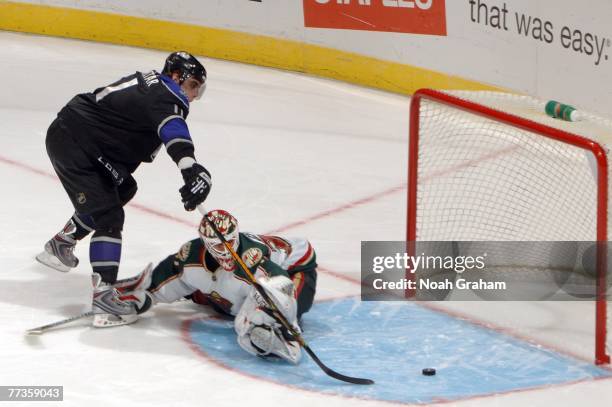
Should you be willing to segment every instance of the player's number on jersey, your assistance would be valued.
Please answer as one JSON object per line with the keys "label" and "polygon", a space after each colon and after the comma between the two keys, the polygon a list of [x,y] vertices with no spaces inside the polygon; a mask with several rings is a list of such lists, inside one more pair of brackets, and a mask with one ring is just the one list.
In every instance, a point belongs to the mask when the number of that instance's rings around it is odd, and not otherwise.
{"label": "player's number on jersey", "polygon": [[96,102],[100,102],[103,98],[114,92],[118,91],[123,90],[132,86],[136,86],[138,84],[138,80],[139,79],[135,78],[129,81],[128,81],[104,88],[103,90],[96,94]]}

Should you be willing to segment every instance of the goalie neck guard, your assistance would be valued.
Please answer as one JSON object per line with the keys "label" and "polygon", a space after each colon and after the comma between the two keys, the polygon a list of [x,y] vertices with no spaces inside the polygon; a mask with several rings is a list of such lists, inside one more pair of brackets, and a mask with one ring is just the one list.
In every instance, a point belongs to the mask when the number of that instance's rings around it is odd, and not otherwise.
{"label": "goalie neck guard", "polygon": [[218,238],[213,230],[209,225],[205,218],[209,219],[232,247],[234,251],[238,251],[239,241],[239,234],[238,223],[235,217],[225,210],[217,209],[208,212],[202,220],[199,227],[199,235],[208,251],[225,271],[233,271],[236,266],[231,254],[226,248],[222,241]]}

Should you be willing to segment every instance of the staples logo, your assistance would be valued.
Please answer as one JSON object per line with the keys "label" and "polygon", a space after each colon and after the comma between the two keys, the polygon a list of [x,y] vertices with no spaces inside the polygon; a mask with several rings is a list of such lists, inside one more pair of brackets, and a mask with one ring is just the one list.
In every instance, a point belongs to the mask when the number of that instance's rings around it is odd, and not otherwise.
{"label": "staples logo", "polygon": [[[434,1],[432,0],[414,0],[416,1],[408,0],[382,0],[383,6],[392,7],[401,7],[414,8],[416,3],[418,8],[425,9],[429,9]],[[361,5],[371,5],[371,0],[357,0],[356,2]],[[352,0],[334,0],[338,4],[350,4]],[[326,4],[332,2],[332,0],[314,0],[320,4]]]}
{"label": "staples logo", "polygon": [[303,0],[305,27],[320,28],[345,29],[438,35],[446,36],[445,0]]}

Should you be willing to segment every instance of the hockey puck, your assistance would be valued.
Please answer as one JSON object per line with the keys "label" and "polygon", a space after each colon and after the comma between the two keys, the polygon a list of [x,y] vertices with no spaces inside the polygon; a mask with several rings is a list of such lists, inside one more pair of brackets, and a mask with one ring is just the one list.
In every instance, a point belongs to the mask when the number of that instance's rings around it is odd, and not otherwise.
{"label": "hockey puck", "polygon": [[433,368],[423,368],[422,370],[422,374],[426,376],[432,376],[436,374],[436,370]]}

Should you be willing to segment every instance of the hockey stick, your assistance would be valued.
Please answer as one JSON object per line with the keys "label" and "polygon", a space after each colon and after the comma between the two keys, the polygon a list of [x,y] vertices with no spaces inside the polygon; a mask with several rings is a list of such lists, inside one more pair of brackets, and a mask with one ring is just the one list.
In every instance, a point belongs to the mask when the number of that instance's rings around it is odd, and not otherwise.
{"label": "hockey stick", "polygon": [[94,315],[92,310],[84,313],[71,317],[58,321],[45,325],[30,329],[25,332],[26,335],[40,335],[54,328],[70,323],[74,321]]}
{"label": "hockey stick", "polygon": [[296,331],[281,312],[262,286],[257,282],[254,276],[239,255],[235,252],[233,248],[219,231],[212,221],[206,216],[207,212],[202,205],[198,205],[198,209],[219,240],[222,242],[233,258],[245,273],[253,286],[266,302],[271,310],[272,315],[295,339],[314,361],[328,376],[348,383],[365,385],[374,384],[374,381],[370,379],[351,377],[339,373],[326,366],[311,349],[300,333]]}

